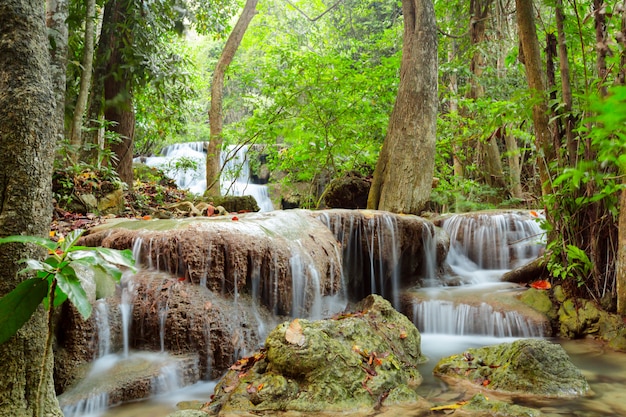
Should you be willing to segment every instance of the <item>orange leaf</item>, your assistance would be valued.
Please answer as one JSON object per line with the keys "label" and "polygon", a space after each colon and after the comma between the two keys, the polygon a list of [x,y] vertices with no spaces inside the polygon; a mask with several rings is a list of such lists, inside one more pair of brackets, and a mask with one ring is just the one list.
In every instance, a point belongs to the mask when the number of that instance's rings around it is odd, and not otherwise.
{"label": "orange leaf", "polygon": [[152,217],[150,215],[146,215],[142,217],[142,220],[151,220]]}
{"label": "orange leaf", "polygon": [[491,382],[487,379],[483,380],[482,384],[484,387],[489,386],[487,385]]}
{"label": "orange leaf", "polygon": [[233,216],[232,219],[232,221],[238,221],[239,220],[237,216]]}
{"label": "orange leaf", "polygon": [[532,283],[529,285],[533,288],[541,290],[546,290],[551,288],[551,283],[545,280],[540,280]]}
{"label": "orange leaf", "polygon": [[401,332],[399,337],[401,338],[399,339],[403,339],[407,338],[407,333],[405,332]]}

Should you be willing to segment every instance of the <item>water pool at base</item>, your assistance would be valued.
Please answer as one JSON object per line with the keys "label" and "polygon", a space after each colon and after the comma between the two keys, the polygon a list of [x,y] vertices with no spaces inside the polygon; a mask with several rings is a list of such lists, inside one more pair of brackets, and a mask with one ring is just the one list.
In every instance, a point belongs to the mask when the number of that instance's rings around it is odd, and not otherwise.
{"label": "water pool at base", "polygon": [[[562,400],[549,400],[539,404],[526,403],[520,404],[539,409],[545,417],[593,417],[626,416],[626,354],[605,349],[599,342],[592,340],[574,340],[572,341],[558,341],[567,351],[574,364],[581,369],[591,386],[593,394],[585,398]],[[424,380],[418,389],[418,393],[427,400],[438,405],[448,404],[470,397],[462,392],[454,390],[432,375],[432,371],[439,358],[462,352],[467,348],[484,346],[513,341],[516,338],[502,338],[479,336],[458,336],[443,334],[422,334],[422,351],[430,360],[419,367]],[[147,400],[115,407],[88,417],[164,417],[176,410],[176,404],[182,401],[207,401],[212,393],[216,382],[201,382],[174,392]],[[417,410],[414,406],[406,407],[384,407],[375,414],[353,413],[346,412],[340,415],[347,417],[378,416],[385,417],[397,416],[416,417],[432,415],[428,410]],[[282,413],[281,416],[337,416],[337,414],[303,413]],[[463,415],[456,411],[455,416]],[[253,414],[240,414],[247,417]]]}

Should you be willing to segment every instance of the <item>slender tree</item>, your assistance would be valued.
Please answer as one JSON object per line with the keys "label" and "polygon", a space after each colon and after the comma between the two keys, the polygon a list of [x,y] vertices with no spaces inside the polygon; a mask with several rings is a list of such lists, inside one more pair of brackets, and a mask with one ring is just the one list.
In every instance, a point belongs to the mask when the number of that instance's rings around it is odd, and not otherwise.
{"label": "slender tree", "polygon": [[433,3],[429,0],[403,0],[404,30],[403,54],[400,71],[400,81],[395,105],[390,117],[387,135],[384,141],[376,167],[368,199],[368,208],[397,212],[418,214],[429,200],[433,179],[436,135],[437,99],[437,31]]}
{"label": "slender tree", "polygon": [[256,13],[256,7],[259,0],[247,0],[242,12],[228,38],[216,65],[212,78],[211,93],[211,103],[209,112],[210,134],[210,139],[207,152],[206,177],[207,185],[207,194],[214,195],[220,195],[220,174],[221,170],[220,161],[220,153],[223,142],[222,129],[223,131],[223,118],[222,105],[225,73],[231,63],[251,20]]}
{"label": "slender tree", "polygon": [[82,68],[79,92],[70,130],[70,143],[74,149],[73,162],[76,163],[79,155],[79,150],[82,145],[82,133],[84,114],[87,107],[93,67],[96,8],[96,0],[86,0],[86,9],[84,46],[82,62]]}
{"label": "slender tree", "polygon": [[516,0],[518,31],[525,64],[528,85],[535,97],[533,108],[533,117],[536,147],[538,151],[539,170],[543,197],[551,192],[549,164],[554,158],[555,150],[552,145],[549,124],[547,100],[545,95],[546,91],[539,45],[533,14],[533,0]]}
{"label": "slender tree", "polygon": [[[0,3],[0,124],[0,198],[2,202],[0,213],[0,236],[24,234],[46,236],[49,229],[52,205],[51,181],[56,137],[61,121],[54,115],[55,97],[53,91],[43,4],[36,0],[5,0]],[[13,417],[62,416],[55,394],[52,379],[52,357],[42,365],[47,326],[44,311],[41,307],[13,338],[0,346],[0,415]],[[0,253],[0,297],[13,290],[21,281],[19,260],[37,256],[39,252],[26,245],[5,245]]]}

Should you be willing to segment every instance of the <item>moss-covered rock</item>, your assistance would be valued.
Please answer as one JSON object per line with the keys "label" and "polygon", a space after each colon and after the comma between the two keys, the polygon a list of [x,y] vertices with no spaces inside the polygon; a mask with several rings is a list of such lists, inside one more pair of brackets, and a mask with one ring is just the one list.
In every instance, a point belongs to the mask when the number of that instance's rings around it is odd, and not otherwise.
{"label": "moss-covered rock", "polygon": [[333,411],[368,410],[383,402],[387,404],[418,401],[415,389],[422,381],[416,366],[426,360],[420,352],[420,334],[408,318],[394,310],[388,301],[376,295],[371,295],[357,305],[357,312],[339,315],[331,319],[316,321],[298,319],[278,325],[268,336],[264,350],[235,364],[216,386],[214,398],[209,408],[212,413],[246,411],[280,411],[291,410],[308,412]]}
{"label": "moss-covered rock", "polygon": [[489,399],[482,394],[477,394],[472,397],[468,403],[463,406],[463,410],[469,410],[479,412],[487,413],[489,414],[479,414],[484,415],[504,417],[539,417],[543,415],[539,410],[512,404],[506,402]]}
{"label": "moss-covered rock", "polygon": [[565,398],[585,395],[589,390],[589,385],[579,369],[572,364],[567,354],[561,346],[545,340],[523,339],[514,342],[467,350],[464,354],[454,355],[443,359],[435,366],[434,374],[452,383],[465,383],[478,388],[512,394],[527,394],[550,398]]}
{"label": "moss-covered rock", "polygon": [[520,300],[535,310],[541,313],[550,319],[553,320],[557,318],[557,309],[550,297],[548,291],[529,288],[520,295]]}
{"label": "moss-covered rock", "polygon": [[601,311],[597,308],[595,304],[588,300],[580,299],[570,299],[564,301],[561,305],[558,311],[559,328],[559,332],[562,337],[573,338],[582,337],[587,334],[598,334],[600,327],[599,323],[601,315]]}
{"label": "moss-covered rock", "polygon": [[201,200],[211,203],[214,207],[221,206],[228,212],[258,212],[260,209],[256,200],[253,196],[249,195],[243,196],[206,196]]}

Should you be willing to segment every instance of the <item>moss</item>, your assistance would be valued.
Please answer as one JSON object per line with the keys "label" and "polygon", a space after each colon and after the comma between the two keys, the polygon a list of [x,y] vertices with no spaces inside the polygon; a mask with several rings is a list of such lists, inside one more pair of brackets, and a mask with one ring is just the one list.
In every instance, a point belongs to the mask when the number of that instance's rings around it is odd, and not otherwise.
{"label": "moss", "polygon": [[584,395],[589,389],[589,385],[580,371],[571,362],[567,354],[560,345],[554,344],[545,340],[523,339],[510,343],[506,343],[493,346],[471,349],[460,355],[455,355],[442,359],[436,366],[433,372],[437,375],[459,380],[466,380],[475,385],[491,390],[509,393],[516,393],[531,394],[548,397],[562,397],[566,398]]}
{"label": "moss", "polygon": [[533,288],[529,288],[528,290],[524,291],[522,295],[520,296],[520,300],[532,308],[546,316],[551,319],[555,319],[557,316],[557,311],[554,305],[551,300],[548,292],[544,290],[538,290]]}
{"label": "moss", "polygon": [[463,408],[463,409],[475,411],[488,412],[490,416],[498,416],[505,417],[509,416],[514,417],[539,417],[543,414],[538,410],[511,404],[501,401],[490,400],[482,394],[476,394],[471,399]]}
{"label": "moss", "polygon": [[392,402],[415,401],[419,398],[414,390],[421,383],[421,376],[417,370],[417,365],[425,360],[419,348],[420,335],[414,325],[403,315],[394,310],[387,300],[373,294],[357,306],[363,309],[353,313],[347,313],[331,319],[316,321],[298,319],[280,324],[269,334],[265,344],[267,351],[254,355],[257,360],[249,370],[237,365],[229,371],[216,388],[216,395],[211,407],[214,413],[221,410],[242,411],[294,410],[304,412],[357,410],[369,410],[378,405],[379,401],[390,396]]}

